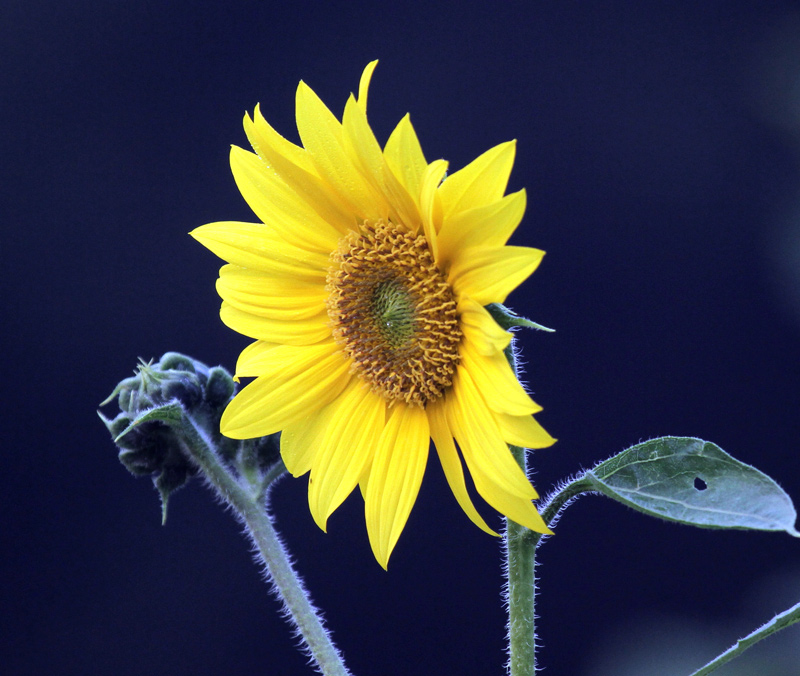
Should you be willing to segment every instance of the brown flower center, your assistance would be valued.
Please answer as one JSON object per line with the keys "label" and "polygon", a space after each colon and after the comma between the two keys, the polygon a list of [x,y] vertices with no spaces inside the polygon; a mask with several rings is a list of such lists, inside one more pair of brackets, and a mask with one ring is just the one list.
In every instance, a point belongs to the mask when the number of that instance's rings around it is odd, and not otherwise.
{"label": "brown flower center", "polygon": [[452,289],[435,263],[424,235],[413,235],[390,222],[367,223],[356,232],[352,232],[341,240],[338,250],[331,255],[332,264],[327,276],[328,310],[334,338],[353,362],[353,370],[388,401],[400,400],[422,407],[429,401],[439,398],[450,385],[459,362],[458,347],[462,335],[459,325]]}

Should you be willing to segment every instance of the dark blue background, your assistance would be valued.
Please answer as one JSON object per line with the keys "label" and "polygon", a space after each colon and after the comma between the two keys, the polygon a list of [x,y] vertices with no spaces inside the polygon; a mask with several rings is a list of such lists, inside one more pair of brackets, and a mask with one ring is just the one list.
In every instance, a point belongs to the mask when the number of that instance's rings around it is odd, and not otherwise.
{"label": "dark blue background", "polygon": [[[515,310],[558,330],[522,336],[528,381],[545,410],[538,418],[560,442],[534,455],[535,484],[544,493],[563,477],[648,437],[671,434],[705,437],[774,477],[800,501],[800,172],[800,13],[795,2],[485,2],[433,3],[3,1],[0,11],[0,210],[3,262],[2,558],[0,562],[0,661],[6,674],[310,674],[255,567],[236,525],[198,482],[174,496],[165,528],[150,480],[134,480],[118,463],[113,445],[93,411],[137,360],[175,349],[230,368],[247,340],[221,326],[214,283],[219,262],[185,233],[212,220],[253,220],[229,173],[228,145],[246,145],[240,118],[259,101],[268,120],[294,140],[293,91],[305,79],[338,115],[367,61],[380,58],[370,95],[370,119],[380,141],[409,110],[429,160],[445,156],[455,170],[498,142],[518,138],[518,156],[510,189],[528,188],[528,215],[513,241],[548,251],[541,269],[509,299]],[[541,554],[540,662],[551,675],[645,674],[645,666],[625,666],[655,635],[686,674],[744,633],[800,599],[800,544],[786,535],[704,531],[658,522],[596,497],[586,497],[570,510]],[[305,480],[283,480],[274,494],[276,519],[354,674],[502,674],[504,639],[499,543],[473,527],[458,509],[433,459],[412,517],[385,573],[370,556],[358,494],[334,515],[325,536],[308,515]],[[785,661],[773,674],[797,676],[800,652],[796,635],[774,645]],[[651,661],[649,674],[673,673]],[[694,631],[677,637],[676,623]]]}

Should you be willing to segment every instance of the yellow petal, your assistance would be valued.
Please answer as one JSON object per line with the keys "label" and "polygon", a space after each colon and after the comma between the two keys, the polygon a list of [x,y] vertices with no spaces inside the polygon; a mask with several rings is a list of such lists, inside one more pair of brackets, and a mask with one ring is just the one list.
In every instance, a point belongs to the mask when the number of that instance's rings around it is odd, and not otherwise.
{"label": "yellow petal", "polygon": [[281,456],[288,471],[293,477],[297,478],[310,471],[319,443],[326,433],[329,420],[324,414],[326,408],[298,421],[288,424],[282,432],[280,439],[280,448]]}
{"label": "yellow petal", "polygon": [[353,378],[348,387],[328,408],[332,410],[326,433],[318,442],[317,450],[313,460],[309,482],[309,505],[314,520],[322,530],[326,530],[327,519],[353,490],[357,484],[377,447],[385,423],[386,403],[382,397],[374,393],[359,378]]}
{"label": "yellow petal", "polygon": [[442,223],[442,214],[441,203],[437,190],[447,170],[448,164],[445,160],[436,160],[429,165],[423,174],[420,197],[420,211],[424,232],[434,260],[438,261],[438,254],[437,235]]}
{"label": "yellow petal", "polygon": [[446,409],[448,423],[461,449],[470,472],[474,476],[479,472],[489,477],[505,493],[529,500],[535,499],[537,494],[503,440],[494,417],[466,371],[459,369],[451,391],[453,395]]}
{"label": "yellow petal", "polygon": [[278,304],[282,303],[289,307],[297,303],[307,303],[320,300],[324,301],[327,296],[324,280],[301,278],[297,279],[286,275],[276,276],[264,271],[227,264],[220,267],[220,280],[226,288],[233,287],[240,293],[274,298],[273,302]]}
{"label": "yellow petal", "polygon": [[243,439],[264,436],[281,430],[292,423],[312,414],[337,397],[349,381],[349,361],[344,358],[336,344],[331,341],[317,345],[300,347],[280,345],[263,357],[264,373],[238,393],[223,413],[220,428],[224,435],[232,438]]}
{"label": "yellow petal", "polygon": [[427,166],[419,141],[407,114],[402,119],[390,136],[384,148],[387,165],[419,207],[419,197],[421,190],[422,178]]}
{"label": "yellow petal", "polygon": [[373,220],[388,218],[388,203],[372,189],[353,165],[343,144],[341,124],[313,91],[302,81],[297,90],[297,126],[304,146],[310,155],[319,174],[331,187],[341,199],[349,204],[359,218]]}
{"label": "yellow petal", "polygon": [[[319,217],[342,233],[346,233],[355,225],[356,219],[351,206],[344,202],[336,193],[319,175],[316,168],[307,152],[284,139],[264,120],[257,115],[256,120],[259,137],[250,141],[260,156],[294,192],[316,212]],[[248,135],[255,134],[256,126],[245,117],[245,127]]]}
{"label": "yellow petal", "polygon": [[548,434],[540,424],[531,415],[517,416],[496,413],[495,418],[498,424],[501,435],[507,443],[524,448],[543,448],[551,446],[556,440]]}
{"label": "yellow petal", "polygon": [[386,568],[392,551],[404,527],[417,496],[426,465],[430,440],[428,421],[425,410],[419,407],[396,404],[393,409],[381,435],[372,464],[367,487],[365,512],[369,539],[374,554],[381,567]]}
{"label": "yellow petal", "polygon": [[466,369],[482,397],[492,411],[517,416],[529,415],[542,409],[528,395],[514,374],[504,354],[480,355],[471,342],[463,340],[459,351],[461,360],[459,370]]}
{"label": "yellow petal", "polygon": [[504,194],[515,156],[516,140],[498,145],[485,152],[468,165],[449,176],[440,189],[444,213],[446,219],[462,211],[491,204],[499,200]]}
{"label": "yellow petal", "polygon": [[497,247],[505,245],[523,217],[526,205],[526,192],[522,190],[491,204],[460,212],[445,221],[440,231],[440,261],[443,266],[450,264],[456,257],[459,251],[467,248],[479,246]]}
{"label": "yellow petal", "polygon": [[480,355],[491,355],[503,351],[510,344],[512,336],[509,332],[502,329],[483,306],[466,296],[462,296],[458,301],[459,325],[464,335],[464,339],[472,344]]}
{"label": "yellow petal", "polygon": [[449,280],[457,295],[463,294],[469,296],[483,306],[494,302],[503,303],[510,292],[522,283],[538,266],[544,256],[544,252],[534,248],[505,246],[506,247],[474,247],[460,251],[451,266]]}
{"label": "yellow petal", "polygon": [[444,407],[446,401],[442,398],[434,403],[427,405],[427,409],[431,436],[435,445],[442,467],[449,485],[458,503],[473,523],[489,534],[497,536],[499,534],[491,529],[477,511],[467,491],[462,464],[457,452],[450,429],[447,424]]}
{"label": "yellow petal", "polygon": [[383,163],[383,153],[369,125],[364,111],[355,98],[351,95],[346,104],[342,124],[342,141],[351,161],[361,168],[363,174],[366,179],[372,181],[375,187],[379,187]]}
{"label": "yellow petal", "polygon": [[269,353],[278,347],[278,344],[268,342],[259,340],[248,345],[240,354],[237,361],[235,372],[235,378],[248,377],[256,377],[270,372],[273,363],[270,358]]}
{"label": "yellow petal", "polygon": [[221,268],[216,287],[222,299],[243,312],[269,318],[286,320],[305,319],[318,315],[326,311],[325,303],[327,295],[324,284],[321,280],[317,283],[292,279],[285,276],[276,277],[258,270],[253,270],[232,265],[226,265]]}
{"label": "yellow petal", "polygon": [[260,105],[256,105],[252,120],[246,113],[243,121],[244,129],[250,143],[258,155],[269,164],[268,156],[273,153],[277,153],[310,174],[317,174],[314,166],[305,149],[289,141],[280,134],[266,121],[261,112]]}
{"label": "yellow petal", "polygon": [[259,270],[276,275],[285,275],[293,277],[325,279],[329,262],[324,255],[289,244],[267,225],[237,222],[217,222],[198,227],[189,234],[222,259],[237,266]]}
{"label": "yellow petal", "polygon": [[259,156],[232,145],[230,156],[231,169],[240,192],[259,219],[278,230],[281,236],[290,244],[314,251],[330,251],[336,248],[341,233],[325,221],[280,178]]}
{"label": "yellow petal", "polygon": [[351,95],[346,105],[343,120],[343,141],[346,149],[353,162],[360,170],[376,191],[383,195],[388,207],[389,219],[397,223],[402,223],[412,230],[419,226],[421,222],[417,205],[400,182],[388,168],[382,151],[367,121],[366,114]]}
{"label": "yellow petal", "polygon": [[281,433],[280,442],[281,456],[289,472],[296,478],[311,470],[316,455],[320,446],[327,434],[337,409],[335,405],[338,398],[318,410],[304,414],[295,421],[288,424]]}
{"label": "yellow petal", "polygon": [[538,496],[506,445],[500,441],[497,426],[466,374],[459,373],[459,387],[454,383],[455,398],[447,408],[447,418],[463,454],[477,491],[486,502],[503,514],[520,524],[534,531],[546,533],[550,532],[531,501]]}
{"label": "yellow petal", "polygon": [[477,491],[485,501],[495,509],[517,523],[536,532],[551,534],[549,529],[533,504],[530,500],[520,498],[506,492],[493,481],[491,476],[486,475],[480,470],[470,471]]}
{"label": "yellow petal", "polygon": [[305,319],[281,319],[256,315],[242,310],[223,300],[220,312],[220,318],[226,326],[246,336],[267,342],[298,346],[315,344],[331,336],[327,313],[323,311],[319,314]]}
{"label": "yellow petal", "polygon": [[366,500],[367,488],[369,476],[371,469],[371,463],[370,466],[366,468],[359,481],[359,487],[362,497],[362,499]]}
{"label": "yellow petal", "polygon": [[358,100],[358,104],[364,113],[366,114],[368,93],[369,86],[373,72],[378,63],[378,60],[374,60],[367,65],[362,73],[359,85]]}

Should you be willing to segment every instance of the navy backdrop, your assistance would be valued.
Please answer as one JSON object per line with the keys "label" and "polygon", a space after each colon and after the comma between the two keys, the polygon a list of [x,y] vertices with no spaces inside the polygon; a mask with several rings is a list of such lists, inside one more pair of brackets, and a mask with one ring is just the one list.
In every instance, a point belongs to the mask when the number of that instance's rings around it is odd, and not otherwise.
{"label": "navy backdrop", "polygon": [[[228,171],[228,146],[246,143],[240,120],[258,102],[274,127],[296,140],[292,108],[298,79],[309,83],[338,116],[367,61],[380,59],[370,93],[370,119],[381,142],[404,113],[410,112],[428,160],[444,156],[455,170],[497,142],[518,138],[518,157],[509,188],[529,190],[527,217],[512,241],[548,251],[540,270],[508,300],[516,310],[558,331],[522,335],[528,382],[545,411],[538,418],[560,442],[533,455],[534,482],[543,493],[568,474],[648,437],[669,434],[702,436],[768,473],[800,501],[798,438],[800,431],[800,12],[795,1],[381,3],[4,0],[0,9],[0,220],[2,224],[3,376],[0,662],[12,674],[310,674],[259,575],[237,525],[198,481],[174,496],[165,528],[150,480],[134,480],[123,468],[94,410],[137,360],[175,349],[230,368],[247,340],[220,324],[214,284],[219,261],[186,235],[191,228],[215,220],[253,220]],[[550,675],[688,674],[738,636],[800,599],[800,543],[783,534],[702,531],[655,521],[598,497],[584,497],[567,513],[541,554],[540,661]],[[504,639],[499,542],[476,529],[460,512],[433,459],[410,520],[386,572],[375,563],[366,540],[361,496],[353,494],[321,534],[307,513],[306,480],[285,479],[274,492],[276,521],[354,674],[502,674]],[[775,642],[773,670],[719,672],[800,675],[797,633]],[[651,643],[667,647],[672,665],[636,662]]]}

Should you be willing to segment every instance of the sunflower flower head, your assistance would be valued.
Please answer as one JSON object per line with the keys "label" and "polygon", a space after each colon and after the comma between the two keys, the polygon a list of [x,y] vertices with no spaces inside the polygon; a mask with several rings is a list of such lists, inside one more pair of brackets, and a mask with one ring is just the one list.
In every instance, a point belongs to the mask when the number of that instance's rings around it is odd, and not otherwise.
{"label": "sunflower flower head", "polygon": [[504,195],[515,154],[514,141],[498,145],[446,178],[446,161],[427,162],[408,116],[403,117],[382,149],[366,120],[367,92],[376,62],[371,62],[362,75],[357,96],[349,96],[341,123],[303,81],[298,87],[295,108],[301,146],[278,135],[256,107],[253,117],[245,116],[244,128],[255,153],[233,146],[230,163],[237,186],[261,223],[217,222],[200,227],[190,234],[225,261],[216,287],[222,298],[221,319],[231,328],[255,340],[239,356],[235,376],[255,378],[228,405],[221,419],[222,434],[239,440],[281,432],[281,455],[292,476],[309,475],[309,503],[312,517],[323,530],[333,512],[358,485],[364,496],[368,538],[378,562],[385,568],[416,499],[427,462],[431,439],[456,500],[475,525],[494,535],[468,496],[463,466],[465,462],[477,493],[499,512],[534,531],[549,532],[531,501],[539,497],[506,445],[542,448],[554,441],[531,415],[541,410],[521,386],[503,354],[511,339],[484,307],[504,299],[535,270],[544,255],[541,250],[505,245],[525,213],[525,191]]}

